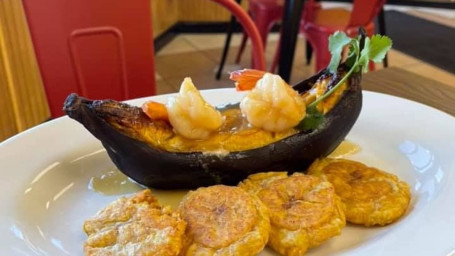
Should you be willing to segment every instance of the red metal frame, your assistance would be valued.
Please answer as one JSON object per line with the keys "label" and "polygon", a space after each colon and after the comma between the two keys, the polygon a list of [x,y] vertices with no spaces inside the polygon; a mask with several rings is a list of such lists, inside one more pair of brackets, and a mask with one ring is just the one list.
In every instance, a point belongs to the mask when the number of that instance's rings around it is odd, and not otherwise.
{"label": "red metal frame", "polygon": [[252,44],[253,56],[253,69],[266,70],[266,65],[264,53],[264,45],[258,30],[256,26],[252,20],[246,12],[242,8],[239,4],[232,0],[212,0],[222,5],[228,9],[236,17],[243,27],[245,31],[251,39]]}

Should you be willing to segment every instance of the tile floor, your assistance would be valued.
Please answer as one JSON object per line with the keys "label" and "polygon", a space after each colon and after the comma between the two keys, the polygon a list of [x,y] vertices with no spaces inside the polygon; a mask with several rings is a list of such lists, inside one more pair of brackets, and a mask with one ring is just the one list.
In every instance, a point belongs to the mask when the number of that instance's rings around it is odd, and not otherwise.
{"label": "tile floor", "polygon": [[[162,94],[176,92],[180,86],[180,84],[184,77],[191,76],[198,89],[206,89],[228,87],[232,87],[233,83],[228,78],[228,73],[233,70],[241,69],[246,67],[250,67],[251,60],[249,47],[246,48],[241,62],[235,65],[234,60],[240,44],[241,34],[235,34],[231,42],[231,46],[222,77],[218,82],[215,78],[215,74],[220,59],[221,53],[225,38],[225,33],[220,34],[182,34],[177,36],[168,44],[159,51],[155,57],[156,70],[157,74],[157,93]],[[391,50],[388,56],[389,60],[389,66],[396,66],[421,75],[426,76],[443,83],[455,86],[455,74],[448,72],[405,54],[395,50]],[[314,73],[314,63],[305,64],[305,44],[303,38],[299,38],[297,44],[291,80],[291,83],[304,79]],[[455,27],[455,17],[449,13],[449,15],[439,15],[432,12],[423,11],[415,9],[404,9],[407,13],[424,18],[450,26]],[[266,46],[266,57],[267,65],[270,66],[277,46],[278,37],[278,33],[271,33]],[[377,69],[381,69],[383,65],[377,64]]]}

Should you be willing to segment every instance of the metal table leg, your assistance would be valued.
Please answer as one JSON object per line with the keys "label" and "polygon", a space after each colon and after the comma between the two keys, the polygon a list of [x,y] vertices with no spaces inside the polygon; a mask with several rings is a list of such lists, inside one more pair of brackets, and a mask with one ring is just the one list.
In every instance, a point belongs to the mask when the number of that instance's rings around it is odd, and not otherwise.
{"label": "metal table leg", "polygon": [[[219,80],[221,77],[222,70],[223,70],[226,59],[229,49],[232,36],[233,32],[234,29],[236,24],[236,20],[235,16],[231,15],[231,18],[227,28],[227,35],[224,47],[222,54],[221,59],[216,76],[216,80]],[[241,0],[234,0],[239,4],[241,4]]]}
{"label": "metal table leg", "polygon": [[279,66],[278,73],[285,81],[289,82],[291,74],[298,31],[299,29],[301,16],[303,5],[304,0],[285,0],[284,7],[283,19],[282,24],[281,41]]}

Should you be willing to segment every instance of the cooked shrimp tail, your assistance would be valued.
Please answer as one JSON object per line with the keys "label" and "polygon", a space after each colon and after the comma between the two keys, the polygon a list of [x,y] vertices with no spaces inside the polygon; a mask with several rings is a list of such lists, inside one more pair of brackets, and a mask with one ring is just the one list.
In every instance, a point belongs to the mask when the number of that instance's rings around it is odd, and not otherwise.
{"label": "cooked shrimp tail", "polygon": [[142,109],[145,114],[152,120],[158,120],[169,121],[168,111],[167,110],[165,105],[164,104],[152,101],[147,101],[142,105]]}
{"label": "cooked shrimp tail", "polygon": [[235,84],[237,91],[242,91],[249,90],[253,89],[256,85],[257,81],[263,77],[266,73],[267,72],[259,70],[251,69],[242,69],[244,70],[239,70],[231,72],[230,75],[230,79],[236,82]]}

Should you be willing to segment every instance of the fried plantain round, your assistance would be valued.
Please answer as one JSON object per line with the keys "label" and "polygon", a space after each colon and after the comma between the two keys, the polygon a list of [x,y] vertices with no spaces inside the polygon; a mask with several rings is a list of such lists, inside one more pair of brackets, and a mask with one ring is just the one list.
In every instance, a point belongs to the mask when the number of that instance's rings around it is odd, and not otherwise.
{"label": "fried plantain round", "polygon": [[239,187],[244,189],[251,194],[257,195],[270,211],[271,230],[268,245],[282,255],[293,256],[302,255],[310,248],[315,247],[332,237],[339,234],[346,223],[342,204],[340,199],[335,193],[334,187],[329,183],[317,177],[296,173],[288,177],[287,172],[271,172],[267,173],[260,173],[251,175],[245,180],[240,183]]}
{"label": "fried plantain round", "polygon": [[85,255],[101,256],[108,255],[143,256],[176,256],[181,252],[186,224],[180,217],[178,213],[171,211],[170,207],[161,207],[156,198],[152,195],[151,191],[147,189],[136,194],[129,198],[123,197],[111,203],[105,208],[99,211],[96,215],[85,221],[83,228],[88,237],[84,245],[84,251]]}
{"label": "fried plantain round", "polygon": [[346,218],[348,222],[369,226],[390,224],[399,218],[405,213],[411,198],[409,186],[404,182],[399,180],[397,176],[363,164],[355,161],[340,159],[334,159],[327,158],[317,160],[309,167],[308,174],[319,176],[333,184],[337,193],[346,206]]}
{"label": "fried plantain round", "polygon": [[258,198],[247,193],[240,188],[221,185],[211,186],[212,187],[201,188],[190,192],[184,197],[179,206],[179,211],[182,217],[188,223],[186,234],[187,240],[183,254],[187,256],[194,255],[215,255],[219,256],[228,255],[239,255],[246,256],[258,254],[265,246],[268,239],[270,228],[270,223],[268,210]]}

